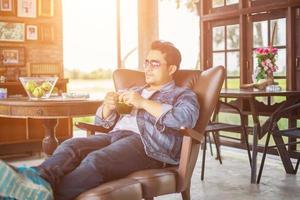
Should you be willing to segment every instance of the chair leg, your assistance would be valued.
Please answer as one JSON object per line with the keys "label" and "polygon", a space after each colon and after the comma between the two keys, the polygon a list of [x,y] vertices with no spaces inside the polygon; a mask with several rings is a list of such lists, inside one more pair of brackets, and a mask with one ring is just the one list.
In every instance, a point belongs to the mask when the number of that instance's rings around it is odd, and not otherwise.
{"label": "chair leg", "polygon": [[212,143],[211,138],[209,132],[207,135],[208,137],[210,149],[211,156],[213,156]]}
{"label": "chair leg", "polygon": [[271,134],[269,131],[268,133],[265,145],[263,154],[261,163],[259,171],[257,178],[257,184],[261,183],[260,182],[261,177],[263,169],[266,156],[267,151],[270,138]]}
{"label": "chair leg", "polygon": [[250,164],[250,169],[252,166],[252,162],[250,148],[248,140],[248,136],[244,123],[242,125],[242,132],[244,139],[245,137],[245,142],[247,150],[249,162]]}
{"label": "chair leg", "polygon": [[202,161],[201,176],[201,180],[205,179],[204,178],[205,163],[206,149],[206,143],[207,141],[206,140],[207,132],[205,132],[203,146],[203,150]]}
{"label": "chair leg", "polygon": [[184,200],[190,200],[190,187],[187,187],[185,191],[181,192],[182,198]]}
{"label": "chair leg", "polygon": [[216,135],[217,132],[212,132],[213,137],[215,144],[217,153],[217,157],[220,163],[221,164],[222,164],[222,160],[220,151],[220,147],[217,136]]}
{"label": "chair leg", "polygon": [[297,172],[299,167],[300,159],[300,155],[297,162],[297,163],[295,167],[295,175]]}

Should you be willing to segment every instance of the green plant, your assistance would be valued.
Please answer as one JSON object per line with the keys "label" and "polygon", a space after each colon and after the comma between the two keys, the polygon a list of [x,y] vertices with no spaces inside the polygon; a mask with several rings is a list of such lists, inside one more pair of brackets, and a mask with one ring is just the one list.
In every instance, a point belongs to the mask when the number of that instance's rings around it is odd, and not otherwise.
{"label": "green plant", "polygon": [[268,77],[268,76],[273,77],[273,74],[278,68],[276,64],[276,59],[278,50],[276,49],[278,48],[267,47],[269,48],[257,48],[255,52],[256,52],[257,63],[257,67],[255,73],[255,77],[256,81],[259,81],[260,79],[264,79]]}

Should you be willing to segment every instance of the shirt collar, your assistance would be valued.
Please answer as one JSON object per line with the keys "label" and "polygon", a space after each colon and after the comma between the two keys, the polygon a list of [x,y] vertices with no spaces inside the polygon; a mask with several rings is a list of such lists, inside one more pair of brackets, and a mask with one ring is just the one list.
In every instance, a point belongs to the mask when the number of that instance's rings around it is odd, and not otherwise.
{"label": "shirt collar", "polygon": [[[169,81],[169,82],[165,84],[158,90],[156,91],[164,92],[165,91],[169,91],[169,90],[174,88],[175,86],[175,82],[176,81],[173,80]],[[143,90],[144,89],[150,86],[148,85],[150,84],[145,84],[141,89]]]}

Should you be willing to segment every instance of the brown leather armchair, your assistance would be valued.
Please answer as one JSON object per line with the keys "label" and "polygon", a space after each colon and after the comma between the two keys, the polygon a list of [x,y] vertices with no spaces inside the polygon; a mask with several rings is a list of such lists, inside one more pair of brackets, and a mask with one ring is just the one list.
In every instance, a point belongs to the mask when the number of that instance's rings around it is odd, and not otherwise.
{"label": "brown leather armchair", "polygon": [[[184,200],[190,200],[190,188],[191,178],[198,155],[200,144],[204,135],[205,129],[211,116],[217,102],[224,79],[225,75],[225,69],[221,65],[204,71],[194,70],[182,70],[178,71],[175,77],[176,84],[180,86],[186,86],[192,89],[198,96],[200,107],[200,115],[196,127],[193,129],[182,129],[181,132],[183,136],[180,164],[175,167],[167,167],[163,169],[142,170],[131,174],[128,177],[121,179],[121,181],[136,181],[131,184],[141,184],[142,190],[142,197],[147,200],[150,200],[157,196],[172,193],[181,193]],[[120,180],[117,180],[99,186],[81,194],[77,199],[96,199],[100,200],[107,199],[126,199],[124,194],[133,192],[140,193],[136,185],[135,189],[123,187],[123,196],[117,195],[113,196],[114,190],[114,184]],[[123,89],[135,86],[145,85],[144,74],[145,73],[141,72],[123,69],[119,69],[114,72],[113,77],[116,90],[117,89]],[[78,127],[89,131],[89,133],[93,134],[98,131],[103,132],[108,132],[103,127],[99,127],[92,125],[87,125],[83,123],[77,123]],[[108,191],[109,189],[110,196],[103,196],[104,191]],[[136,199],[141,198],[138,196],[130,199]],[[121,191],[118,187],[115,191]]]}

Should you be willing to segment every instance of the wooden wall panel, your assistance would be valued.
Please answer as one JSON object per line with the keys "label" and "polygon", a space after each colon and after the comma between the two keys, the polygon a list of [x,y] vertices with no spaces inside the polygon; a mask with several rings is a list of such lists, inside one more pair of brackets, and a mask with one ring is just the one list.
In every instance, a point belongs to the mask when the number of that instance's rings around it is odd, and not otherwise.
{"label": "wooden wall panel", "polygon": [[295,17],[295,50],[295,57],[296,79],[296,89],[299,90],[300,90],[300,7],[298,8],[296,8]]}

